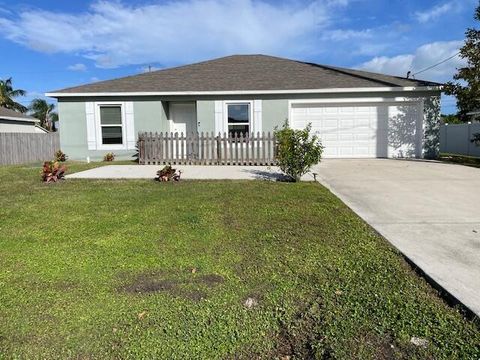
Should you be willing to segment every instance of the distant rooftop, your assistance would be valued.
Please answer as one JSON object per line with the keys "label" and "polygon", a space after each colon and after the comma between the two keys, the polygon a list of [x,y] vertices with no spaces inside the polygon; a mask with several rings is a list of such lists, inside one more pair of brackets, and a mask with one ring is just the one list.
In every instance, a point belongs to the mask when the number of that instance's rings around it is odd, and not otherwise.
{"label": "distant rooftop", "polygon": [[0,107],[0,119],[8,120],[23,121],[28,121],[37,123],[39,120],[35,118],[19,112],[9,109],[2,107]]}

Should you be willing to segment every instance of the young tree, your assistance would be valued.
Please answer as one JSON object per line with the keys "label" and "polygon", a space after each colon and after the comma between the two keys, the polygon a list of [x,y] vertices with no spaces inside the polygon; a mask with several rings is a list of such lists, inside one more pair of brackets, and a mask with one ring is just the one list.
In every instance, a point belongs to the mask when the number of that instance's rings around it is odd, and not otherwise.
{"label": "young tree", "polygon": [[2,107],[17,111],[24,113],[29,109],[19,103],[15,102],[14,99],[19,96],[26,96],[26,90],[17,89],[13,89],[12,78],[9,78],[5,80],[0,80],[0,107]]}
{"label": "young tree", "polygon": [[[457,106],[459,110],[459,115],[462,121],[468,120],[467,112],[480,109],[480,29],[470,28],[466,32],[466,38],[465,43],[460,50],[460,56],[468,62],[465,67],[458,69],[457,73],[453,76],[454,81],[446,83],[445,92],[448,95],[454,95],[457,100]],[[480,21],[480,3],[475,11],[475,20]]]}
{"label": "young tree", "polygon": [[302,175],[306,174],[312,166],[320,162],[323,150],[323,147],[318,136],[310,134],[311,128],[311,123],[304,130],[295,130],[289,127],[288,122],[285,122],[284,126],[279,130],[275,129],[275,134],[277,141],[277,161],[279,168],[294,181],[299,181]]}
{"label": "young tree", "polygon": [[48,130],[54,130],[53,124],[58,118],[57,112],[54,112],[55,106],[56,105],[47,103],[44,99],[37,98],[32,101],[29,109],[32,116],[40,120],[40,125]]}

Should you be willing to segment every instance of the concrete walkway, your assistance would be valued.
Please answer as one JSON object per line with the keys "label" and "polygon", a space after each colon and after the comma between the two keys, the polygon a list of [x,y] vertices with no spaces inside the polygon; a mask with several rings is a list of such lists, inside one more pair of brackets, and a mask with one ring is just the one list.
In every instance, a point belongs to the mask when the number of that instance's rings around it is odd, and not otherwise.
{"label": "concrete walkway", "polygon": [[331,160],[324,160],[316,169],[319,174],[320,182],[326,186],[436,282],[480,317],[480,169],[470,167],[432,162],[378,159],[372,160]]}
{"label": "concrete walkway", "polygon": [[[173,167],[182,171],[181,179],[192,180],[266,180],[270,180],[274,181],[284,179],[284,176],[277,167],[257,166],[220,166],[178,165]],[[157,171],[164,167],[160,165],[108,165],[71,174],[66,176],[67,179],[155,179]],[[313,181],[313,175],[307,174],[301,179],[305,181]]]}

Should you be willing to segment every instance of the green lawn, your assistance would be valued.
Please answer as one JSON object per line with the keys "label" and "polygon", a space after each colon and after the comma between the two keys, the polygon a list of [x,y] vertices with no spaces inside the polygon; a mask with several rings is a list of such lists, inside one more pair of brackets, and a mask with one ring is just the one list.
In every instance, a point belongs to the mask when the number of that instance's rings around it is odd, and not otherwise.
{"label": "green lawn", "polygon": [[[290,354],[295,358],[332,358],[477,359],[480,355],[480,324],[464,319],[459,311],[446,305],[423,279],[416,275],[396,251],[325,188],[315,183],[275,183],[262,181],[157,183],[153,181],[93,181],[73,180],[51,185],[42,184],[39,179],[39,167],[0,167],[0,358],[108,358],[223,359],[280,358]],[[425,348],[410,344],[412,335],[429,340]],[[259,304],[249,309],[242,305],[249,296]],[[73,164],[70,171],[94,166]]]}
{"label": "green lawn", "polygon": [[441,153],[439,157],[439,160],[449,163],[453,163],[467,166],[476,167],[480,167],[480,158],[476,157],[457,155],[455,154]]}

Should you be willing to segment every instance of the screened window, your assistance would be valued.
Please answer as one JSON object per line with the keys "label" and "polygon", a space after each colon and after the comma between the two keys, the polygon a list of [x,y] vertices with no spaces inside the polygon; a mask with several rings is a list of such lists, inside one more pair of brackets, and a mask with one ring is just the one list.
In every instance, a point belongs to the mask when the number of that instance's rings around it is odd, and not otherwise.
{"label": "screened window", "polygon": [[106,145],[115,144],[123,144],[122,125],[122,110],[121,106],[100,106],[100,122],[101,128],[102,144]]}
{"label": "screened window", "polygon": [[239,137],[240,133],[244,135],[250,132],[250,103],[244,103],[240,104],[227,104],[228,120],[228,131],[233,137],[236,133]]}

